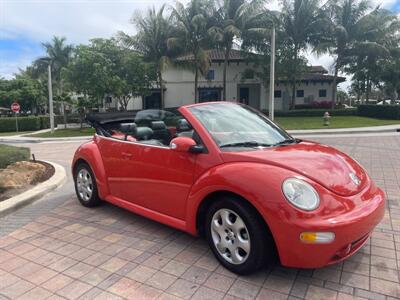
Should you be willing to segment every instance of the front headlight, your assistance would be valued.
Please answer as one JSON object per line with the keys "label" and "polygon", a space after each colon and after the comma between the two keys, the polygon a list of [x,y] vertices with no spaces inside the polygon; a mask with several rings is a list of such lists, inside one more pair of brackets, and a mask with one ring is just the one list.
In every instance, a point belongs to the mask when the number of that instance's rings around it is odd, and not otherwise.
{"label": "front headlight", "polygon": [[299,179],[293,178],[288,178],[283,182],[282,186],[282,190],[287,200],[292,204],[300,209],[310,211],[316,209],[319,205],[320,202],[318,193],[316,191],[311,185],[306,182]]}

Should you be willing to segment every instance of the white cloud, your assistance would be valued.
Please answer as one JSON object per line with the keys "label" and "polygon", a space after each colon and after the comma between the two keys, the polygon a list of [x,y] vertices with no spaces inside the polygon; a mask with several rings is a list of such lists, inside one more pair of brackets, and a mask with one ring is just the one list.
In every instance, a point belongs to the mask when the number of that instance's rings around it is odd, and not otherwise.
{"label": "white cloud", "polygon": [[0,27],[0,31],[3,37],[12,37],[25,36],[37,41],[43,41],[48,40],[55,35],[67,37],[68,40],[74,43],[79,43],[86,42],[90,39],[96,37],[109,37],[119,30],[123,30],[129,33],[133,33],[134,29],[129,21],[134,11],[138,9],[143,9],[152,5],[159,6],[163,2],[154,0],[146,1],[130,0],[120,1],[103,1],[83,0],[79,1],[75,0],[67,1],[46,0],[18,1],[2,0]]}
{"label": "white cloud", "polygon": [[[164,3],[173,4],[175,0],[56,0],[0,0],[0,40],[18,39],[22,41],[29,40],[28,44],[49,41],[54,35],[65,36],[71,44],[86,43],[89,39],[97,37],[110,37],[120,30],[131,34],[135,31],[133,26],[129,21],[136,10],[143,10],[148,7],[154,6],[159,7]],[[38,55],[35,51],[27,49],[23,51],[19,48],[14,50],[20,52],[13,56],[8,56],[6,61],[2,60],[0,68],[0,74],[7,77],[27,65]],[[327,55],[316,57],[312,55],[307,55],[311,64],[319,64],[331,70],[333,59]],[[391,7],[397,0],[373,0],[376,5],[380,4],[384,7]],[[280,10],[280,0],[273,0],[266,5],[270,10]]]}

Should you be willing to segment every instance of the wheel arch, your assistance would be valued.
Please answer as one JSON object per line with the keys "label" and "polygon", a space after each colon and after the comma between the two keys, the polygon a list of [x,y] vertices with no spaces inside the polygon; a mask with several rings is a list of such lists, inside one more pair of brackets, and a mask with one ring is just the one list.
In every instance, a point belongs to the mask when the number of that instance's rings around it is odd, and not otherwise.
{"label": "wheel arch", "polygon": [[103,199],[109,194],[109,190],[107,182],[106,172],[105,171],[104,166],[100,152],[96,144],[92,140],[91,142],[84,144],[76,151],[72,164],[72,172],[74,177],[76,168],[80,163],[84,163],[88,165],[91,169],[95,177],[99,195],[99,197]]}
{"label": "wheel arch", "polygon": [[[268,224],[268,221],[263,218],[261,214],[255,205],[240,194],[227,190],[216,190],[206,195],[201,201],[198,207],[196,214],[196,230],[198,235],[204,236],[204,229],[205,218],[207,210],[210,206],[213,203],[222,197],[226,196],[237,199],[237,201],[240,201],[252,210],[262,223],[265,227],[266,233],[271,235],[273,241],[274,239],[272,233]],[[274,242],[274,248],[275,246],[275,240]]]}

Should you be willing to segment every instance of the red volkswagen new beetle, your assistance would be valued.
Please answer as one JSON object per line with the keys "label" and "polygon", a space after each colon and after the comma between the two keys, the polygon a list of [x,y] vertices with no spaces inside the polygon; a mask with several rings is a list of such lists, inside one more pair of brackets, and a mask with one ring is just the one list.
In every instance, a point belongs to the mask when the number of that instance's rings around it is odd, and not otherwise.
{"label": "red volkswagen new beetle", "polygon": [[82,205],[92,207],[104,200],[141,215],[195,235],[204,235],[217,259],[228,269],[239,274],[246,274],[261,268],[276,251],[282,264],[289,267],[316,268],[332,264],[347,258],[361,248],[384,215],[384,195],[360,165],[344,153],[325,145],[293,138],[263,115],[249,107],[227,102],[217,102],[181,106],[176,113],[158,110],[146,110],[135,113],[94,114],[88,117],[88,121],[97,130],[93,140],[82,145],[76,151],[72,166],[77,196]]}

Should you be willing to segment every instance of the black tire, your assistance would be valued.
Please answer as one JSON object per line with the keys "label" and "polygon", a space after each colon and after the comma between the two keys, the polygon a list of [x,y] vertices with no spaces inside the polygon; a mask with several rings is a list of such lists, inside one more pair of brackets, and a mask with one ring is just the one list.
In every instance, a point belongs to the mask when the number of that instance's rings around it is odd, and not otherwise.
{"label": "black tire", "polygon": [[[83,206],[88,207],[94,207],[99,205],[101,201],[98,195],[98,191],[95,177],[93,172],[89,165],[85,163],[79,163],[76,167],[74,171],[74,182],[76,194],[78,199]],[[79,178],[81,174],[88,174],[91,180],[91,184],[87,184],[91,189],[91,193],[85,192],[79,189]]]}
{"label": "black tire", "polygon": [[[205,235],[211,249],[217,259],[224,267],[233,272],[241,275],[250,274],[264,267],[267,261],[271,259],[274,255],[272,238],[267,227],[256,210],[250,205],[243,200],[237,197],[225,196],[219,199],[208,208],[205,219]],[[220,217],[219,213],[229,211],[236,214],[241,218],[245,225],[244,233],[247,231],[245,237],[249,237],[248,241],[250,245],[247,255],[243,262],[232,263],[227,260],[232,258],[227,258],[223,256],[217,248],[213,239],[213,233],[212,224],[214,215]],[[234,246],[238,237],[233,234],[232,240],[229,240]],[[222,238],[220,233],[216,234],[214,230],[214,237],[218,236],[219,241],[222,242]],[[230,235],[224,231],[224,238],[228,241]],[[247,253],[238,247],[239,251],[236,253]],[[230,251],[226,250],[225,256],[230,256]],[[229,217],[236,216],[232,213]]]}

